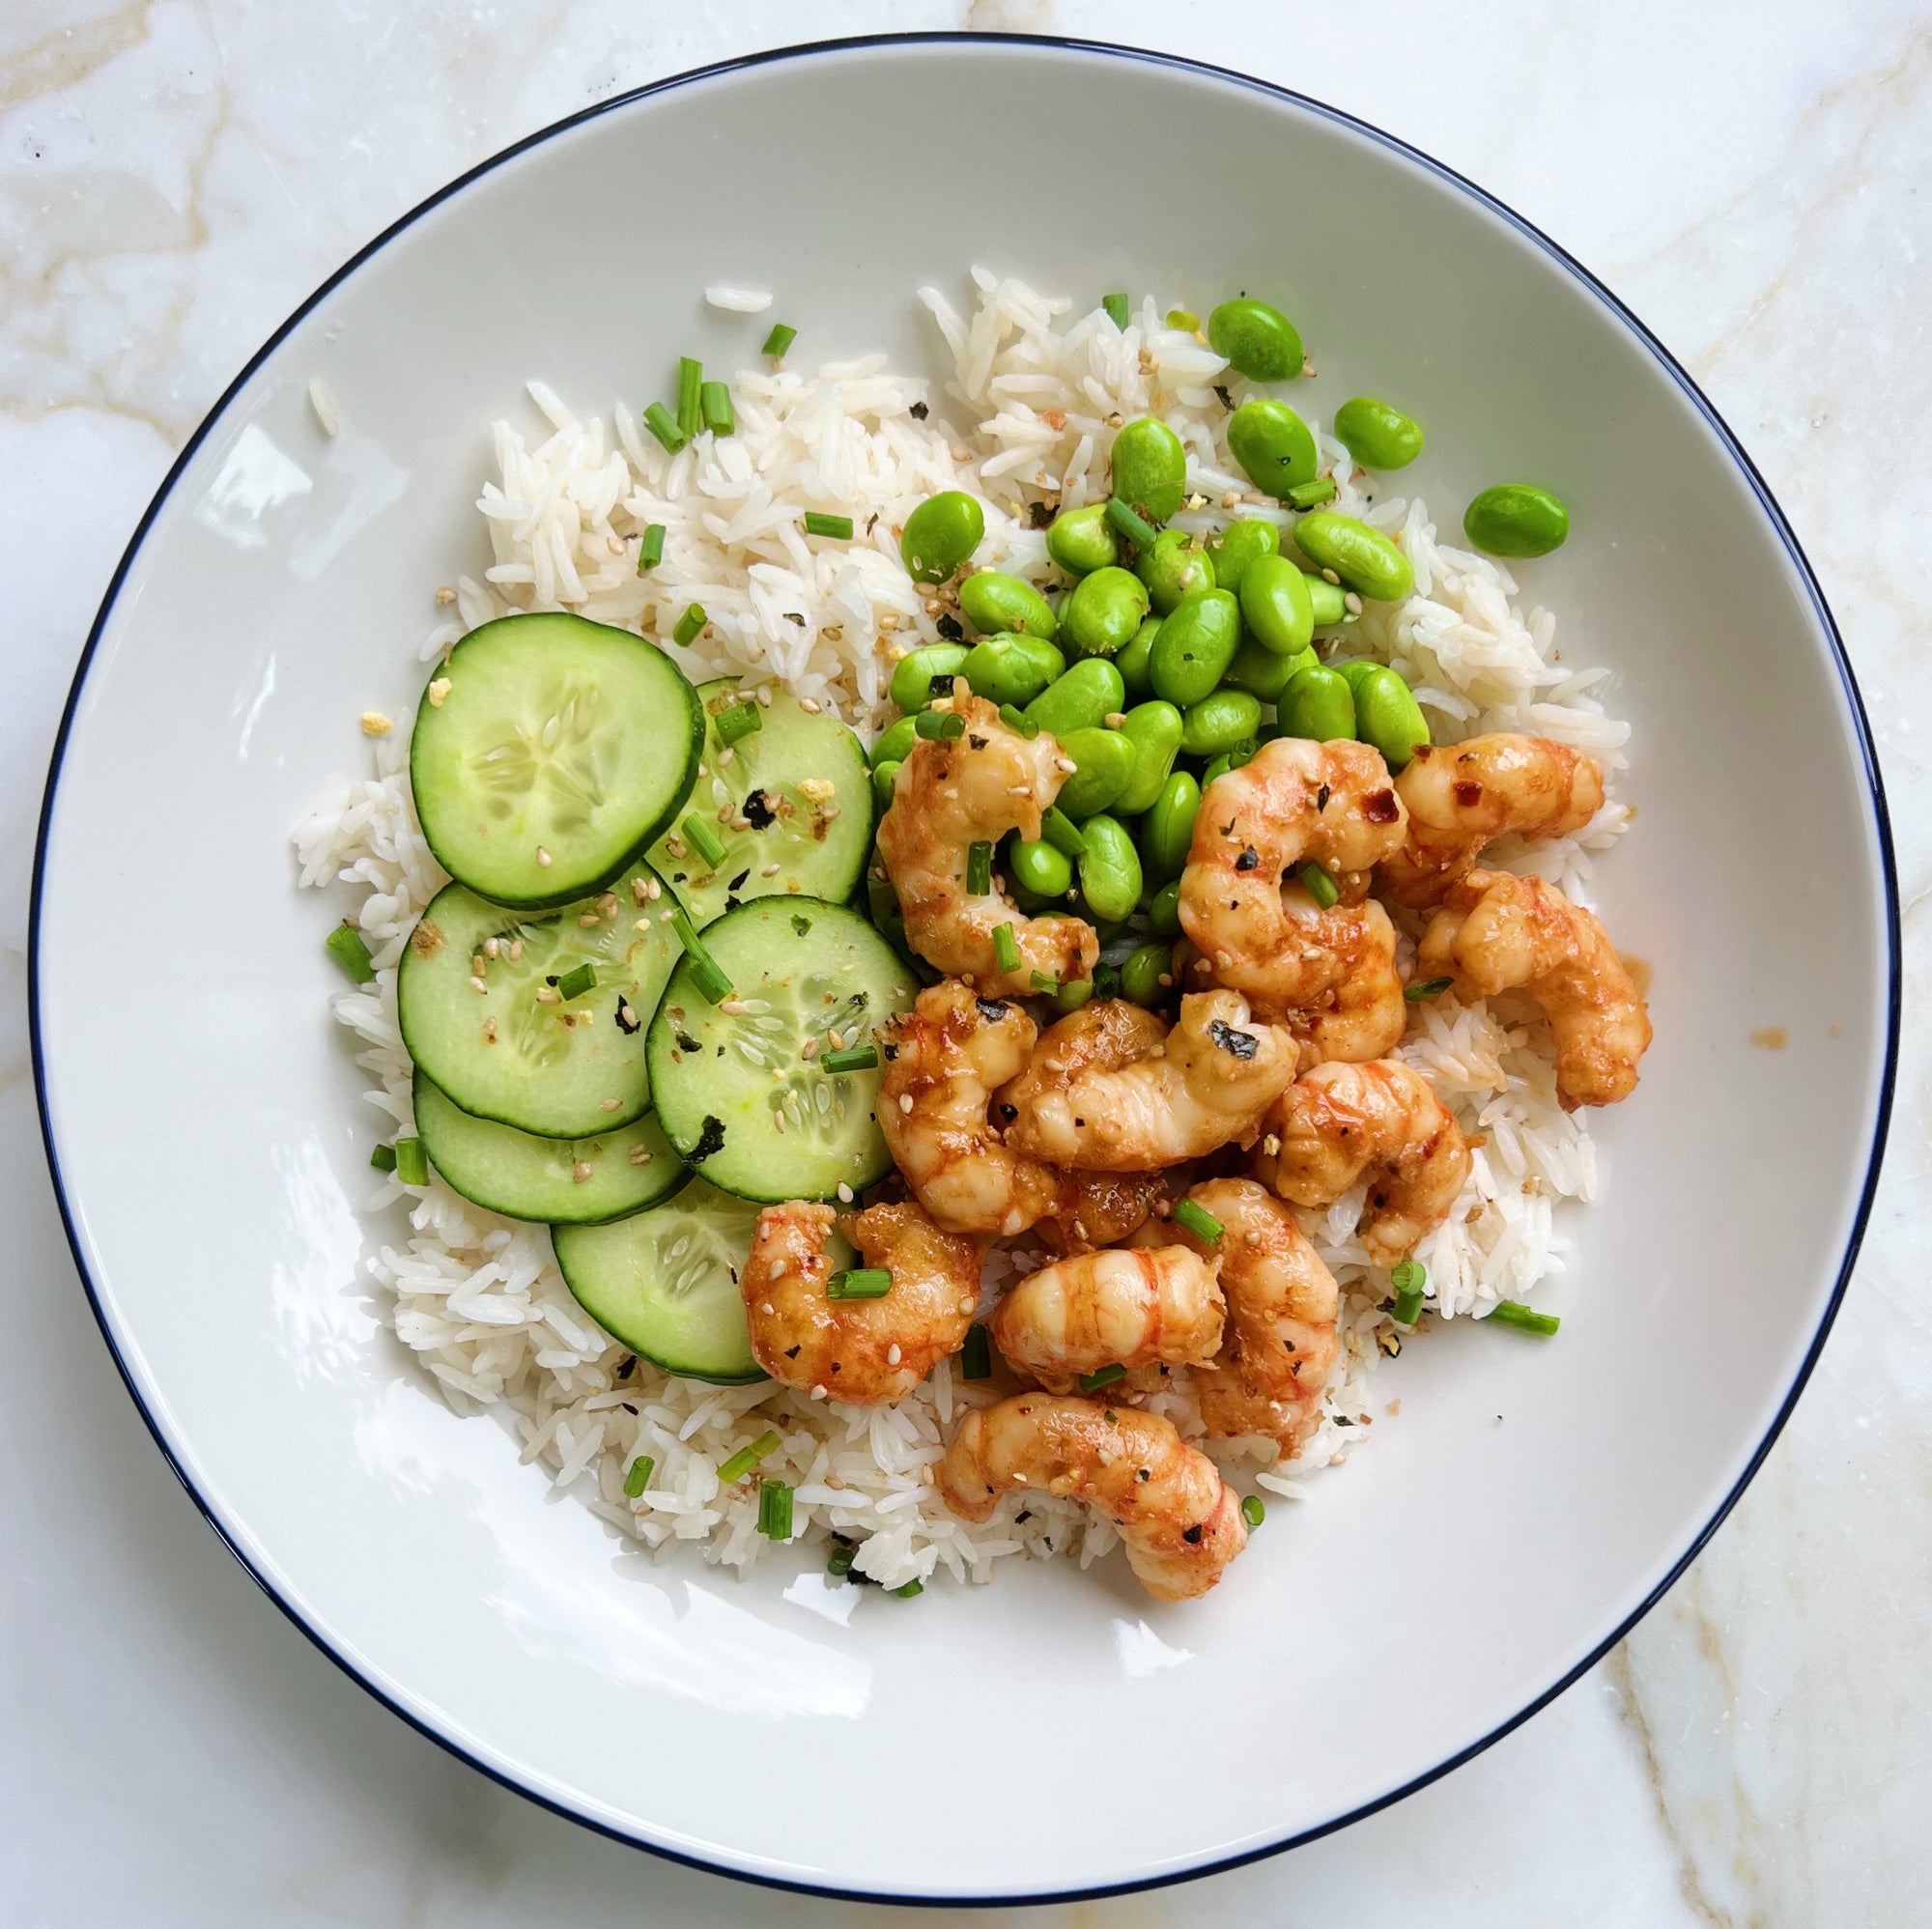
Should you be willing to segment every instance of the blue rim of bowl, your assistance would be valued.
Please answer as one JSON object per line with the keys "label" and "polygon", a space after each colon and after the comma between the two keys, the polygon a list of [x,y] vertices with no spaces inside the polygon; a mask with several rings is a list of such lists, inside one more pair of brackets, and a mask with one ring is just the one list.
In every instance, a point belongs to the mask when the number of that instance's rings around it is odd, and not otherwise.
{"label": "blue rim of bowl", "polygon": [[[938,31],[854,37],[802,43],[725,60],[632,89],[541,128],[471,168],[418,204],[362,247],[302,301],[251,356],[188,440],[142,516],[114,572],[80,658],[56,736],[37,834],[28,931],[31,1056],[42,1132],[66,1235],[91,1306],[122,1378],[162,1454],[199,1512],[271,1602],[345,1674],[414,1729],[491,1779],[596,1832],[688,1867],[770,1888],[855,1901],[931,1907],[1016,1907],[1096,1899],[1156,1888],[1221,1873],[1311,1842],[1391,1806],[1474,1758],[1566,1691],[1634,1629],[1669,1591],[1735,1506],[1786,1425],[1834,1322],[1861,1245],[1882,1167],[1895,1088],[1901,1014],[1901,939],[1897,879],[1888,807],[1864,706],[1839,632],[1804,550],[1760,472],[1719,411],[1662,344],[1622,300],[1554,241],[1488,191],[1427,154],[1350,113],[1252,75],[1175,55],[1067,37]],[[54,1143],[42,1050],[40,925],[48,837],[67,743],[90,667],[128,574],[158,514],[202,444],[256,372],[297,326],[345,280],[434,209],[523,154],[577,127],[687,85],[779,63],[863,51],[924,45],[1046,47],[1171,70],[1243,87],[1368,139],[1453,187],[1505,222],[1565,270],[1631,332],[1704,418],[1744,476],[1795,568],[1831,647],[1862,761],[1885,884],[1888,989],[1885,1066],[1859,1206],[1830,1299],[1791,1386],[1741,1476],[1660,1583],[1591,1653],[1507,1720],[1406,1782],[1343,1814],[1258,1848],[1116,1884],[1033,1893],[939,1896],[844,1888],[746,1870],[641,1838],[544,1794],[477,1756],[383,1691],[272,1587],[194,1486],[137,1386],[114,1336],[83,1254]]]}

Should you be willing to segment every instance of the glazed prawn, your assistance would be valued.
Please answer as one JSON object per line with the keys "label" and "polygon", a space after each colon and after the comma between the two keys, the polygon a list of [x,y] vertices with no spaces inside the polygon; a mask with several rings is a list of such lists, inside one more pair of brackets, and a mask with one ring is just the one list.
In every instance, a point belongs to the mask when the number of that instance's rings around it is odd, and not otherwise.
{"label": "glazed prawn", "polygon": [[[993,704],[967,694],[959,681],[950,708],[966,723],[963,735],[951,741],[918,739],[900,767],[890,806],[877,828],[878,853],[899,903],[909,945],[946,975],[965,976],[986,996],[1026,994],[1037,972],[1065,981],[1091,978],[1098,953],[1096,933],[1080,920],[1024,918],[997,887],[969,894],[966,880],[969,849],[977,842],[996,843],[1009,829],[1037,838],[1042,813],[1052,803],[1070,766],[1046,731],[1027,740],[1003,722]],[[1009,924],[1019,955],[1017,969],[1002,973],[995,959],[995,929]]]}
{"label": "glazed prawn", "polygon": [[1474,869],[1450,886],[1418,949],[1419,975],[1450,974],[1463,992],[1490,997],[1520,987],[1543,1007],[1555,1036],[1557,1095],[1565,1109],[1612,1104],[1628,1096],[1638,1081],[1637,1065],[1653,1035],[1645,1002],[1599,920],[1543,880]]}
{"label": "glazed prawn", "polygon": [[1380,1061],[1362,1064],[1324,1064],[1304,1074],[1287,1091],[1267,1120],[1267,1136],[1255,1162],[1255,1176],[1281,1197],[1302,1206],[1329,1206],[1368,1173],[1371,1177],[1359,1235],[1373,1263],[1389,1266],[1409,1253],[1424,1234],[1448,1218],[1470,1169],[1470,1149],[1457,1121],[1424,1077],[1401,1062]]}
{"label": "glazed prawn", "polygon": [[1396,789],[1408,813],[1405,844],[1382,861],[1379,884],[1390,900],[1412,909],[1435,905],[1455,880],[1474,866],[1487,843],[1511,832],[1533,839],[1569,836],[1585,826],[1605,802],[1602,767],[1595,757],[1546,738],[1499,731],[1449,746],[1420,748],[1396,780]]}
{"label": "glazed prawn", "polygon": [[1246,1001],[1233,990],[1218,989],[1182,997],[1179,1021],[1170,1032],[1151,1013],[1133,1021],[1135,1033],[1149,1040],[1144,1054],[1119,1064],[1092,1053],[1087,1033],[1073,1024],[1094,1008],[1091,1005],[1045,1032],[1025,1071],[995,1095],[1008,1149],[1063,1165],[1099,1172],[1152,1172],[1256,1137],[1263,1115],[1294,1075],[1298,1047],[1286,1028],[1253,1022]]}
{"label": "glazed prawn", "polygon": [[968,1414],[939,1464],[938,1488],[954,1515],[976,1523],[990,1518],[1000,1493],[1017,1487],[1078,1499],[1104,1514],[1121,1532],[1130,1567],[1145,1588],[1158,1599],[1176,1602],[1208,1593],[1247,1542],[1237,1499],[1208,1457],[1186,1444],[1165,1418],[1128,1407],[1110,1407],[1083,1399],[1029,1392]]}
{"label": "glazed prawn", "polygon": [[1173,1234],[1202,1251],[1218,1253],[1227,1312],[1224,1339],[1212,1364],[1194,1369],[1194,1387],[1208,1433],[1217,1437],[1272,1435],[1284,1457],[1293,1457],[1319,1424],[1323,1393],[1337,1354],[1338,1288],[1334,1278],[1299,1227],[1291,1209],[1251,1179],[1215,1179],[1194,1186],[1187,1195],[1222,1223],[1225,1232],[1210,1250],[1177,1223]]}
{"label": "glazed prawn", "polygon": [[892,1271],[892,1288],[880,1297],[846,1300],[826,1297],[832,1269],[824,1248],[837,1215],[823,1204],[793,1202],[761,1210],[741,1283],[753,1356],[770,1376],[801,1392],[852,1404],[876,1404],[902,1399],[940,1362],[960,1348],[972,1320],[980,1290],[980,1247],[975,1240],[940,1230],[917,1204],[878,1205],[838,1222],[868,1266]]}
{"label": "glazed prawn", "polygon": [[1078,1377],[1116,1363],[1126,1367],[1198,1365],[1213,1357],[1222,1340],[1224,1301],[1217,1280],[1221,1261],[1184,1243],[1100,1251],[1060,1261],[1028,1276],[1007,1293],[989,1319],[991,1338],[1004,1357],[1052,1392],[1070,1393]]}

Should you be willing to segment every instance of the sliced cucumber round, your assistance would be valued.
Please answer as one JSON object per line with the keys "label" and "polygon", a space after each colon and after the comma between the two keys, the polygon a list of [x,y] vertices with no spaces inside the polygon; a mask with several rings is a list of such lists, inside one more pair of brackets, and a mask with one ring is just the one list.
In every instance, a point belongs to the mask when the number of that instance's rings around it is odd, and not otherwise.
{"label": "sliced cucumber round", "polygon": [[398,1011],[403,1039],[415,1064],[463,1111],[546,1138],[580,1139],[605,1135],[639,1118],[651,1105],[644,1030],[681,950],[667,919],[674,899],[647,865],[634,865],[609,891],[547,913],[506,910],[453,883],[433,898],[406,948],[397,977]]}
{"label": "sliced cucumber round", "polygon": [[543,1138],[469,1115],[455,1105],[418,1068],[412,1081],[415,1128],[429,1161],[454,1190],[474,1204],[508,1217],[557,1224],[597,1224],[623,1217],[668,1199],[690,1177],[652,1114],[602,1136],[573,1140]]}
{"label": "sliced cucumber round", "polygon": [[723,846],[724,855],[714,865],[678,824],[652,849],[651,860],[675,889],[700,928],[727,911],[760,896],[800,894],[840,902],[852,894],[866,864],[872,834],[872,793],[865,751],[854,733],[835,717],[807,711],[793,696],[774,691],[769,707],[752,705],[759,725],[726,743],[720,738],[718,717],[739,705],[737,678],[705,684],[698,689],[707,729],[699,776],[688,804]]}
{"label": "sliced cucumber round", "polygon": [[872,1029],[911,1006],[919,984],[914,973],[860,913],[822,900],[797,896],[757,900],[726,915],[701,932],[702,947],[730,981],[734,996],[714,1007],[702,996],[689,959],[672,974],[648,1033],[649,1076],[661,1123],[682,1158],[715,1185],[748,1200],[834,1199],[841,1182],[856,1193],[890,1172],[893,1163],[875,1120],[879,1071],[826,1072],[821,1061],[837,1039],[849,1048],[872,1045]]}
{"label": "sliced cucumber round", "polygon": [[703,738],[703,716],[694,688],[663,650],[635,634],[563,613],[530,613],[488,622],[462,638],[432,681],[418,711],[412,743],[411,775],[416,808],[428,843],[450,875],[494,902],[527,907],[556,905],[601,889],[671,823],[691,789]]}
{"label": "sliced cucumber round", "polygon": [[607,1332],[641,1356],[673,1374],[726,1384],[763,1377],[752,1353],[738,1277],[750,1254],[758,1208],[695,1179],[668,1204],[600,1227],[557,1225],[551,1234],[557,1263],[574,1297]]}

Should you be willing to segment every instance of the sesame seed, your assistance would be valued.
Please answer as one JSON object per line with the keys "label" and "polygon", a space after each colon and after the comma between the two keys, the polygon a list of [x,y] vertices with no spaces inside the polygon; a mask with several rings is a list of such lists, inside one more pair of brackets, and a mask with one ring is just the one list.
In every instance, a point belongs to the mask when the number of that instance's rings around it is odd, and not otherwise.
{"label": "sesame seed", "polygon": [[1345,607],[1350,614],[1359,614],[1363,607],[1362,600],[1359,595],[1351,591],[1345,594]]}
{"label": "sesame seed", "polygon": [[1264,1150],[1266,1155],[1271,1157],[1279,1154],[1282,1143],[1278,1136],[1270,1134],[1264,1139],[1263,1144]]}
{"label": "sesame seed", "polygon": [[841,1180],[837,1187],[837,1194],[841,1203],[851,1203],[854,1197],[851,1187]]}
{"label": "sesame seed", "polygon": [[816,1384],[810,1389],[810,1398],[815,1401],[827,1399],[827,1388],[822,1384]]}
{"label": "sesame seed", "polygon": [[[768,1300],[761,1303],[759,1311],[766,1317],[775,1317],[775,1306]],[[775,1263],[772,1276],[776,1278],[781,1275],[782,1267]]]}
{"label": "sesame seed", "polygon": [[483,1039],[486,1043],[493,1044],[497,1041],[497,1022],[495,1016],[489,1016],[485,1021],[482,1031]]}
{"label": "sesame seed", "polygon": [[560,1002],[559,994],[554,987],[546,985],[537,989],[535,996],[538,1003],[549,1005],[554,1005]]}
{"label": "sesame seed", "polygon": [[445,676],[431,681],[426,694],[433,708],[440,708],[452,686],[451,680]]}
{"label": "sesame seed", "polygon": [[898,1099],[898,1104],[902,1115],[910,1115],[913,1109],[913,1099],[909,1093],[901,1093]]}
{"label": "sesame seed", "polygon": [[441,607],[449,607],[457,601],[457,592],[453,585],[445,584],[440,586],[435,593],[435,602]]}
{"label": "sesame seed", "polygon": [[572,1172],[573,1181],[580,1184],[588,1181],[593,1176],[593,1167],[586,1161],[580,1160],[573,1165]]}
{"label": "sesame seed", "polygon": [[648,1147],[640,1144],[633,1147],[628,1155],[629,1161],[632,1165],[641,1167],[652,1162],[654,1155]]}
{"label": "sesame seed", "polygon": [[607,1113],[616,1112],[621,1106],[620,1098],[612,1096],[601,1101],[601,1109]]}
{"label": "sesame seed", "polygon": [[488,989],[487,981],[481,975],[472,975],[469,981],[472,989],[479,993],[486,993]]}
{"label": "sesame seed", "polygon": [[539,868],[550,868],[553,863],[552,857],[546,848],[539,845],[535,851],[535,862]]}
{"label": "sesame seed", "polygon": [[777,875],[781,867],[777,863],[773,863],[761,867],[760,876],[768,878]]}
{"label": "sesame seed", "polygon": [[524,954],[524,943],[520,938],[512,941],[509,950],[509,956],[512,961],[520,960]]}
{"label": "sesame seed", "polygon": [[1339,575],[1331,568],[1324,567],[1321,572],[1322,579],[1331,584],[1339,586],[1340,581]]}
{"label": "sesame seed", "polygon": [[1117,730],[1122,727],[1126,720],[1125,713],[1118,712],[1108,713],[1103,720],[1105,726],[1110,729]]}
{"label": "sesame seed", "polygon": [[893,1366],[896,1366],[901,1363],[902,1353],[900,1346],[895,1342],[888,1349],[888,1363]]}
{"label": "sesame seed", "polygon": [[817,715],[821,713],[822,706],[817,699],[810,697],[803,697],[799,699],[800,707],[809,715]]}
{"label": "sesame seed", "polygon": [[371,737],[378,737],[388,733],[393,726],[391,719],[384,713],[372,710],[361,713],[360,723],[362,733]]}
{"label": "sesame seed", "polygon": [[722,1002],[719,1008],[724,1015],[735,1016],[745,1015],[747,1008],[743,1001],[735,998],[730,998]]}
{"label": "sesame seed", "polygon": [[485,940],[483,948],[484,955],[488,958],[494,960],[499,956],[501,949],[500,939],[493,936]]}
{"label": "sesame seed", "polygon": [[1258,1231],[1250,1230],[1244,1235],[1244,1244],[1250,1248],[1258,1248],[1261,1243],[1261,1235]]}

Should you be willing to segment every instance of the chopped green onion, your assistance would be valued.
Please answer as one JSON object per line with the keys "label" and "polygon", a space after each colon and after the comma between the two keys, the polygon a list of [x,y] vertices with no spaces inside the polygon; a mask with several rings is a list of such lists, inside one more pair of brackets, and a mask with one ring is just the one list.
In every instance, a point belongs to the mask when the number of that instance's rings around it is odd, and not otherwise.
{"label": "chopped green onion", "polygon": [[397,1165],[396,1153],[391,1146],[384,1144],[378,1144],[372,1149],[369,1163],[373,1169],[386,1173],[394,1172]]}
{"label": "chopped green onion", "polygon": [[1105,506],[1106,519],[1141,551],[1151,551],[1154,546],[1158,532],[1127,503],[1119,497],[1110,497]]}
{"label": "chopped green onion", "polygon": [[720,712],[714,720],[714,727],[721,744],[729,747],[747,735],[762,730],[761,707],[753,701],[741,700]]}
{"label": "chopped green onion", "polygon": [[852,1268],[836,1271],[827,1279],[826,1297],[832,1300],[872,1299],[884,1297],[893,1288],[893,1274],[888,1268]]}
{"label": "chopped green onion", "polygon": [[730,435],[735,433],[735,415],[727,384],[722,382],[704,382],[700,391],[700,408],[704,427],[716,435]]}
{"label": "chopped green onion", "polygon": [[732,996],[732,985],[727,976],[703,947],[686,912],[679,906],[672,913],[672,928],[684,950],[696,986],[708,1003],[718,1005]]}
{"label": "chopped green onion", "polygon": [[948,742],[954,741],[964,733],[965,724],[964,718],[955,712],[927,710],[918,714],[915,725],[915,735],[923,740]]}
{"label": "chopped green onion", "polygon": [[819,1062],[821,1069],[827,1073],[839,1073],[874,1069],[880,1064],[876,1047],[867,1045],[827,1053]]}
{"label": "chopped green onion", "polygon": [[586,961],[559,977],[555,987],[562,1001],[571,1001],[595,988],[597,981],[595,967]]}
{"label": "chopped green onion", "polygon": [[982,840],[970,844],[967,856],[965,875],[965,888],[969,895],[983,895],[991,891],[991,871],[992,846],[990,842]]}
{"label": "chopped green onion", "polygon": [[827,1563],[826,1573],[836,1578],[844,1578],[850,1572],[858,1549],[854,1546],[846,1544],[835,1545]]}
{"label": "chopped green onion", "polygon": [[718,1477],[722,1485],[731,1485],[740,1480],[758,1463],[781,1445],[781,1435],[774,1430],[767,1430],[753,1442],[742,1448],[718,1468]]}
{"label": "chopped green onion", "polygon": [[1249,1529],[1259,1528],[1265,1518],[1265,1503],[1257,1495],[1251,1494],[1243,1497],[1240,1504],[1240,1513]]}
{"label": "chopped green onion", "polygon": [[1416,1003],[1431,999],[1451,988],[1454,981],[1451,977],[1440,977],[1413,981],[1405,986],[1404,997],[1407,1002]]}
{"label": "chopped green onion", "polygon": [[853,520],[848,517],[809,511],[804,517],[806,534],[834,539],[850,540],[854,532]]}
{"label": "chopped green onion", "polygon": [[1292,486],[1288,492],[1287,498],[1292,505],[1300,509],[1310,509],[1334,498],[1338,492],[1333,476],[1321,476],[1304,483]]}
{"label": "chopped green onion", "polygon": [[1545,1336],[1554,1335],[1561,1325],[1558,1316],[1541,1314],[1519,1302],[1505,1299],[1498,1302],[1488,1317],[1495,1321],[1524,1332]]}
{"label": "chopped green onion", "polygon": [[1300,882],[1319,907],[1325,910],[1338,903],[1340,892],[1333,879],[1321,865],[1312,860],[1301,866],[1297,874]]}
{"label": "chopped green onion", "polygon": [[626,1498],[635,1499],[640,1495],[648,1484],[655,1467],[654,1457],[646,1455],[636,1458],[627,1471],[622,1489]]}
{"label": "chopped green onion", "polygon": [[1126,1370],[1122,1364],[1113,1363],[1098,1368],[1094,1372],[1077,1376],[1076,1383],[1081,1391],[1089,1393],[1125,1377]]}
{"label": "chopped green onion", "polygon": [[904,1599],[914,1598],[923,1592],[923,1582],[917,1577],[900,1586],[888,1591],[894,1598]]}
{"label": "chopped green onion", "polygon": [[790,1540],[792,1533],[793,1489],[782,1481],[767,1480],[760,1487],[757,1521],[757,1531],[768,1539],[779,1542]]}
{"label": "chopped green onion", "polygon": [[1003,974],[1014,973],[1020,968],[1021,957],[1012,924],[1009,922],[996,926],[993,932],[993,946],[996,968]]}
{"label": "chopped green onion", "polygon": [[982,1323],[975,1322],[968,1328],[961,1355],[961,1377],[969,1381],[983,1380],[992,1376],[991,1353],[988,1330]]}
{"label": "chopped green onion", "polygon": [[1165,319],[1169,326],[1189,331],[1199,330],[1200,319],[1194,312],[1178,307],[1169,310]]}
{"label": "chopped green onion", "polygon": [[1042,972],[1036,971],[1031,974],[1030,981],[1034,992],[1043,996],[1056,996],[1061,988],[1061,979],[1056,976]]}
{"label": "chopped green onion", "polygon": [[394,1141],[396,1177],[403,1183],[413,1186],[422,1186],[428,1184],[429,1171],[427,1156],[419,1137],[405,1137]]}
{"label": "chopped green onion", "polygon": [[999,705],[999,715],[1009,727],[1029,741],[1037,737],[1040,727],[1016,706],[1010,703]]}
{"label": "chopped green onion", "polygon": [[1220,1239],[1225,1232],[1225,1224],[1192,1199],[1183,1199],[1175,1207],[1173,1213],[1174,1222],[1205,1242],[1211,1244]]}
{"label": "chopped green onion", "polygon": [[687,444],[688,438],[679,431],[675,420],[662,403],[654,402],[644,411],[643,425],[668,453],[675,454]]}
{"label": "chopped green onion", "polygon": [[676,425],[681,436],[688,440],[697,433],[703,421],[701,406],[702,363],[685,355],[679,362]]}
{"label": "chopped green onion", "polygon": [[349,922],[337,924],[325,941],[325,948],[348,976],[358,984],[370,982],[376,974],[367,945],[358,929]]}
{"label": "chopped green onion", "polygon": [[781,323],[773,326],[764,343],[761,353],[766,357],[781,357],[796,338],[797,330]]}
{"label": "chopped green onion", "polygon": [[681,828],[686,838],[703,860],[714,868],[723,864],[726,856],[726,848],[714,827],[699,812],[691,812],[683,821]]}
{"label": "chopped green onion", "polygon": [[1397,1323],[1406,1326],[1413,1326],[1421,1311],[1427,1283],[1427,1271],[1420,1262],[1409,1259],[1400,1262],[1392,1269],[1390,1277],[1396,1295],[1391,1315]]}
{"label": "chopped green onion", "polygon": [[1085,854],[1087,846],[1084,832],[1055,805],[1048,808],[1042,817],[1042,836],[1044,840],[1068,857],[1078,857]]}
{"label": "chopped green onion", "polygon": [[638,572],[640,576],[662,561],[668,526],[658,523],[647,526],[641,537],[639,550]]}
{"label": "chopped green onion", "polygon": [[1120,996],[1121,975],[1119,967],[1103,963],[1096,966],[1093,975],[1094,998],[1097,1000],[1110,1000]]}
{"label": "chopped green onion", "polygon": [[694,603],[688,606],[678,620],[673,632],[673,641],[680,646],[688,646],[695,641],[705,627],[709,619],[701,604]]}
{"label": "chopped green onion", "polygon": [[1127,298],[1124,293],[1110,293],[1102,297],[1101,306],[1121,331],[1124,331],[1128,325],[1129,312]]}

